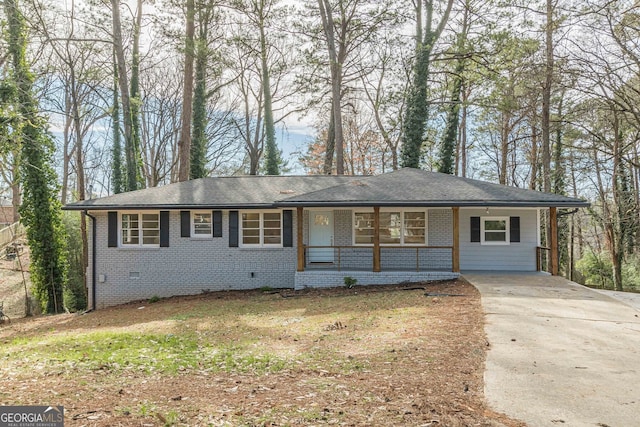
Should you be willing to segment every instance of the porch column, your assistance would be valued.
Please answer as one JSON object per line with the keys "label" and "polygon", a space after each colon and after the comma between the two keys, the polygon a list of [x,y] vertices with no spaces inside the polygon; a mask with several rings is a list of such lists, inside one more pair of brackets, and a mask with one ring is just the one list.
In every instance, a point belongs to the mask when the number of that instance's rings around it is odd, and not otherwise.
{"label": "porch column", "polygon": [[453,236],[452,259],[452,272],[460,272],[460,259],[459,236],[459,207],[452,207],[453,223]]}
{"label": "porch column", "polygon": [[380,210],[379,206],[374,206],[374,230],[373,253],[373,272],[381,272],[380,249]]}
{"label": "porch column", "polygon": [[303,214],[303,207],[297,207],[297,271],[300,272],[304,271],[305,265],[305,257],[303,241],[303,221],[304,223]]}
{"label": "porch column", "polygon": [[551,269],[551,275],[557,276],[559,272],[559,268],[558,264],[559,260],[558,243],[558,232],[557,211],[557,207],[550,207],[549,211],[550,231],[550,247]]}

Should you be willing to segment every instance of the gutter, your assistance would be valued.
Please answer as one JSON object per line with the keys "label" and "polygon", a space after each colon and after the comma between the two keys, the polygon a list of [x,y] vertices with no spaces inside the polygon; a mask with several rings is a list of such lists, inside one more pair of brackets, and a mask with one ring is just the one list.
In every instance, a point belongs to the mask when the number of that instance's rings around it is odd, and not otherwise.
{"label": "gutter", "polygon": [[378,201],[308,201],[304,202],[282,201],[275,201],[271,203],[223,204],[205,204],[199,205],[195,204],[183,205],[161,204],[152,205],[148,204],[120,205],[65,205],[62,210],[71,210],[86,211],[90,209],[94,211],[103,211],[116,210],[120,211],[133,210],[182,210],[205,209],[237,210],[248,209],[269,209],[302,207],[311,208],[324,207],[328,208],[351,207],[368,207],[372,206],[393,207],[431,207],[436,208],[453,207],[484,208],[488,206],[494,208],[541,208],[556,207],[561,209],[589,207],[591,203],[578,200],[565,202],[549,201],[463,201],[457,202],[445,201]]}
{"label": "gutter", "polygon": [[245,204],[239,203],[231,204],[184,204],[180,205],[174,204],[141,204],[119,205],[106,205],[74,204],[69,204],[62,207],[62,210],[75,211],[86,211],[89,209],[93,211],[114,211],[137,210],[185,210],[208,209],[231,210],[254,209],[272,209],[277,207],[277,203],[249,203]]}
{"label": "gutter", "polygon": [[91,252],[92,254],[91,258],[92,268],[91,287],[92,293],[92,307],[85,312],[96,311],[96,263],[97,265],[96,256],[96,252],[97,244],[96,240],[97,230],[97,225],[96,218],[90,214],[85,210],[84,212],[87,217],[91,218],[92,222],[92,248]]}

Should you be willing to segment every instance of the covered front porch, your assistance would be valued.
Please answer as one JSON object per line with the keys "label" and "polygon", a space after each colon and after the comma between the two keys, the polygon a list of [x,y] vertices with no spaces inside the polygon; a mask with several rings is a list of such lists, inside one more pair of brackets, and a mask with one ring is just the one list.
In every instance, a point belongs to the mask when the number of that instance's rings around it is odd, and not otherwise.
{"label": "covered front porch", "polygon": [[[448,244],[428,245],[424,235],[424,244],[404,245],[385,244],[385,235],[381,231],[381,211],[379,206],[373,206],[369,219],[373,221],[371,229],[372,235],[371,243],[367,245],[357,244],[357,240],[352,234],[357,225],[344,215],[342,222],[337,213],[335,229],[342,231],[345,236],[333,236],[334,218],[326,219],[326,211],[307,210],[297,206],[297,241],[298,267],[295,276],[295,288],[344,286],[347,277],[362,285],[456,279],[459,275],[459,254],[456,254],[459,237],[459,228],[456,223],[459,208],[453,208],[449,211],[443,209],[446,225],[439,241]],[[309,244],[318,242],[313,237],[314,232],[325,236],[327,244]],[[422,220],[426,224],[430,219],[426,213]],[[326,224],[327,230],[323,231],[322,223]]]}
{"label": "covered front porch", "polygon": [[[394,244],[381,244],[381,214],[379,206],[372,206],[371,244],[365,245],[352,240],[352,232],[356,227],[349,217],[347,225],[341,224],[334,225],[332,215],[329,219],[326,212],[317,213],[315,218],[308,218],[313,212],[297,206],[297,272],[303,272],[307,270],[366,271],[377,273],[384,271],[404,271],[421,272],[434,270],[458,273],[460,269],[459,240],[459,207],[452,207],[450,218],[444,219],[447,222],[444,239],[448,244],[427,245],[426,235],[422,236],[423,242],[419,244],[398,245]],[[422,217],[423,230],[429,229],[426,225],[431,219],[427,217]],[[319,245],[314,240],[315,235],[325,238]],[[334,228],[342,231],[343,236],[339,235],[334,237]],[[338,244],[340,239],[348,244]],[[309,215],[305,219],[305,211]]]}
{"label": "covered front porch", "polygon": [[[313,286],[343,286],[345,277],[356,279],[359,284],[386,284],[407,281],[443,280],[458,278],[461,266],[461,233],[465,236],[462,242],[467,258],[470,250],[478,250],[488,254],[494,251],[495,246],[480,246],[476,243],[475,249],[470,249],[468,224],[470,211],[465,209],[464,222],[461,232],[461,208],[456,206],[424,208],[424,238],[422,242],[406,244],[406,232],[403,227],[401,232],[405,237],[400,244],[389,243],[388,222],[389,212],[402,211],[402,227],[406,226],[406,219],[409,213],[415,214],[419,209],[408,207],[400,208],[373,206],[366,208],[311,208],[296,206],[297,240],[297,270],[294,283],[297,289]],[[556,261],[551,263],[550,273],[557,275],[556,208],[552,207],[548,210],[553,224],[548,258]],[[357,232],[359,225],[358,212],[369,208],[370,243],[364,244],[358,241]],[[529,239],[532,243],[524,257],[530,260],[531,269],[541,270],[541,248],[536,246],[534,237]],[[529,223],[535,225],[536,216],[527,214]],[[526,245],[519,243],[517,247],[519,252]],[[319,245],[315,235],[322,237]]]}

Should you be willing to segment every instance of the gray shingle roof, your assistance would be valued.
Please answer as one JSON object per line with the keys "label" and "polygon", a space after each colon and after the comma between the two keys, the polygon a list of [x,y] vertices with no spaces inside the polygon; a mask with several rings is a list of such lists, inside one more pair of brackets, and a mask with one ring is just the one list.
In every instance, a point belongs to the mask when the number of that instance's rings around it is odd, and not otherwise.
{"label": "gray shingle roof", "polygon": [[198,179],[70,204],[64,208],[74,210],[141,209],[147,208],[164,209],[288,207],[300,206],[313,207],[328,206],[435,206],[550,207],[587,207],[588,203],[578,199],[547,193],[523,189],[409,168],[375,176],[243,176]]}
{"label": "gray shingle roof", "polygon": [[352,176],[234,176],[226,177],[205,178],[170,184],[165,186],[149,188],[70,204],[64,208],[72,210],[102,210],[119,208],[124,209],[159,208],[167,209],[192,208],[230,208],[253,207],[271,207],[277,201],[297,195],[339,185],[357,179]]}
{"label": "gray shingle roof", "polygon": [[293,206],[297,205],[308,206],[360,206],[364,205],[397,206],[468,206],[559,207],[586,207],[590,204],[584,201],[555,194],[513,187],[434,172],[407,168],[381,175],[365,177],[334,187],[287,198],[279,203],[284,206]]}

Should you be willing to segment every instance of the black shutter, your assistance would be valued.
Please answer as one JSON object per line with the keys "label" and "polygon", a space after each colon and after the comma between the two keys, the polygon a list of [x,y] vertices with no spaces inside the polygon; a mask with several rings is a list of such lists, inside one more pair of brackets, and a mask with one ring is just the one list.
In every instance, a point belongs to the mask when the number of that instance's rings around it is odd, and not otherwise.
{"label": "black shutter", "polygon": [[510,217],[510,242],[520,242],[520,217]]}
{"label": "black shutter", "polygon": [[283,225],[283,247],[293,247],[293,210],[284,210],[282,214],[283,216],[282,227]]}
{"label": "black shutter", "polygon": [[170,215],[169,211],[160,211],[160,247],[169,247],[169,215]]}
{"label": "black shutter", "polygon": [[108,211],[108,247],[118,247],[118,213],[114,211]]}
{"label": "black shutter", "polygon": [[239,247],[239,235],[238,224],[239,220],[238,216],[238,211],[229,211],[229,247]]}
{"label": "black shutter", "polygon": [[222,211],[218,210],[214,210],[213,212],[212,210],[213,233],[213,237],[222,237]]}
{"label": "black shutter", "polygon": [[190,237],[191,225],[191,216],[190,211],[180,211],[181,236],[182,237]]}
{"label": "black shutter", "polygon": [[470,220],[470,241],[473,242],[480,242],[481,240],[481,236],[480,217],[471,217]]}

